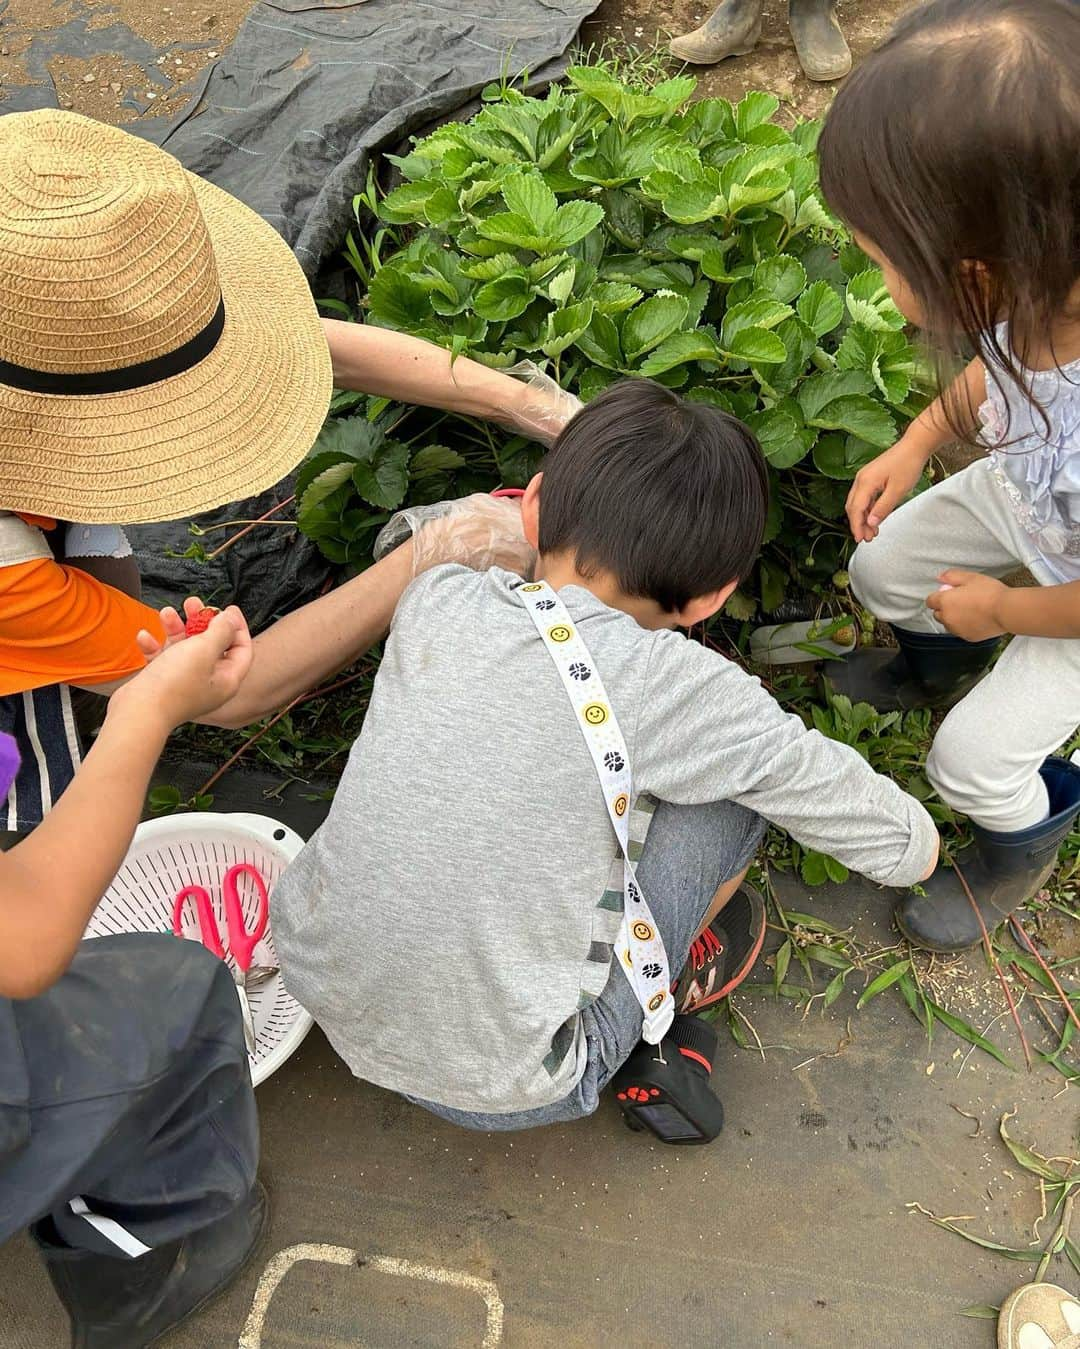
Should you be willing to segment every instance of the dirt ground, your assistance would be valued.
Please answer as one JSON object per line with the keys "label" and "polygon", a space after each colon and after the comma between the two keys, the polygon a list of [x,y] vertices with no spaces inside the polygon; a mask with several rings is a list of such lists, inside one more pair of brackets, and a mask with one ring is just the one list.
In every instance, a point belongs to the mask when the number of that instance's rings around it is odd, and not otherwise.
{"label": "dirt ground", "polygon": [[[251,0],[176,0],[163,6],[158,0],[11,0],[0,20],[0,92],[15,85],[54,84],[59,105],[112,124],[125,125],[145,115],[170,116],[184,107],[199,77],[231,43],[244,17],[252,7]],[[40,49],[40,34],[67,29],[66,52],[43,58]]]}
{"label": "dirt ground", "polygon": [[[0,19],[0,108],[5,87],[53,83],[60,105],[117,125],[180,112],[199,85],[199,78],[231,42],[252,5],[251,0],[173,0],[164,6],[157,0],[10,0]],[[832,96],[834,86],[812,84],[802,76],[786,27],[786,0],[766,0],[763,39],[754,55],[696,69],[702,93],[738,99],[748,88],[768,88],[802,115],[820,115]],[[711,10],[707,0],[603,0],[581,35],[586,45],[650,48],[699,25]],[[857,60],[884,37],[896,16],[910,5],[910,0],[841,0],[838,13]],[[41,33],[67,28],[66,52],[43,59],[34,40]],[[671,58],[673,74],[683,64]]]}
{"label": "dirt ground", "polygon": [[[813,84],[802,75],[787,28],[787,0],[765,0],[762,40],[751,56],[730,59],[714,67],[692,67],[700,82],[700,93],[737,100],[749,89],[768,89],[802,115],[817,116],[825,110],[836,88],[831,84]],[[603,0],[592,19],[585,24],[582,35],[586,43],[606,41],[645,48],[665,44],[669,38],[700,26],[713,10],[711,0]],[[911,6],[911,0],[840,0],[837,13],[857,61],[884,38],[896,17]],[[673,70],[683,65],[672,57]]]}

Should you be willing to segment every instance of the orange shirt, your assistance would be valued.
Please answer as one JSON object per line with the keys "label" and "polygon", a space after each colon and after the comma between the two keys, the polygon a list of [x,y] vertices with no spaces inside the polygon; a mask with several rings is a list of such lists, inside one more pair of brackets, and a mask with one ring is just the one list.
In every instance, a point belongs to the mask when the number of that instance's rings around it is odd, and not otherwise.
{"label": "orange shirt", "polygon": [[164,634],[156,611],[77,569],[47,558],[0,567],[0,697],[56,683],[83,685],[106,684],[127,677],[142,668],[145,662],[134,638],[143,627],[162,639]]}

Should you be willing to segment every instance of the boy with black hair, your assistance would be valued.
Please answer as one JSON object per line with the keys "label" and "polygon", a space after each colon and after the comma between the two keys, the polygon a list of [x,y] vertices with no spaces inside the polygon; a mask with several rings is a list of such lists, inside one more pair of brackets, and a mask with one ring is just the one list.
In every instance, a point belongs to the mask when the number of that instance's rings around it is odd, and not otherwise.
{"label": "boy with black hair", "polygon": [[[718,610],[754,562],[766,521],[767,479],[759,449],[747,427],[712,407],[688,401],[650,381],[633,380],[605,391],[566,427],[522,501],[524,531],[539,553],[533,584],[505,571],[438,566],[411,584],[397,608],[368,714],[327,820],[276,890],[275,939],[290,986],[358,1076],[410,1096],[444,1117],[478,1129],[509,1129],[575,1118],[595,1110],[600,1091],[637,1044],[646,1014],[621,964],[634,968],[622,938],[624,891],[609,884],[616,816],[631,815],[629,854],[674,971],[739,889],[768,819],[881,883],[904,886],[925,878],[937,862],[938,835],[925,809],[848,748],[808,730],[735,663],[672,630],[700,623]],[[583,709],[584,721],[618,723],[624,748],[602,759],[633,774],[633,790],[610,813],[567,689],[594,676],[606,700]],[[586,655],[566,666],[564,690],[549,646],[574,639]],[[528,603],[557,619],[546,638]]]}

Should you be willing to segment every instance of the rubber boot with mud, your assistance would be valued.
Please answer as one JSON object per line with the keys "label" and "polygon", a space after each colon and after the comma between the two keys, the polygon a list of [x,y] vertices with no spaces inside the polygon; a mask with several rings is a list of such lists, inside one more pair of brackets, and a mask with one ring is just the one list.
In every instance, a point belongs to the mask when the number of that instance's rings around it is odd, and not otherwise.
{"label": "rubber boot with mud", "polygon": [[825,82],[842,79],[850,72],[852,65],[851,53],[836,17],[834,0],[789,0],[789,26],[801,66],[807,78],[812,81]]}
{"label": "rubber boot with mud", "polygon": [[[920,888],[924,893],[909,892],[896,904],[895,917],[898,928],[914,945],[936,952],[954,952],[974,946],[982,940],[983,924],[988,934],[1026,900],[1038,892],[1052,872],[1061,845],[1070,832],[1080,811],[1080,767],[1058,757],[1047,758],[1040,771],[1048,790],[1051,812],[1046,820],[1021,831],[1000,834],[973,824],[974,842],[956,856],[956,868],[941,865]],[[972,894],[970,900],[964,882]]]}
{"label": "rubber boot with mud", "polygon": [[111,1257],[64,1246],[51,1239],[52,1221],[40,1222],[31,1230],[56,1292],[72,1319],[72,1349],[145,1349],[188,1318],[232,1282],[255,1252],[267,1224],[268,1202],[265,1190],[257,1182],[246,1199],[233,1211],[207,1227],[135,1259]]}
{"label": "rubber boot with mud", "polygon": [[833,693],[846,695],[853,703],[866,702],[881,712],[929,707],[949,707],[965,695],[985,673],[999,645],[998,637],[972,644],[952,635],[911,631],[892,625],[891,629],[900,649],[862,648],[843,659],[826,662],[822,674]]}
{"label": "rubber boot with mud", "polygon": [[764,0],[723,0],[705,24],[690,33],[671,39],[670,48],[673,55],[686,62],[697,64],[713,64],[729,57],[746,55],[753,51],[760,38]]}

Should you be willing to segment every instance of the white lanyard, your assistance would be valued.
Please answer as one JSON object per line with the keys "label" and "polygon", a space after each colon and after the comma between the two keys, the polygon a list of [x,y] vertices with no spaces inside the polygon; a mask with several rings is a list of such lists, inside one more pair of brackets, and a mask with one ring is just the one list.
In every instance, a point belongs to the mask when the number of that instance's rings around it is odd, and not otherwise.
{"label": "white lanyard", "polygon": [[652,1045],[660,1042],[672,1023],[675,1010],[666,950],[656,922],[638,884],[629,852],[629,817],[632,800],[632,777],[627,748],[615,715],[589,651],[561,600],[545,582],[524,584],[517,591],[562,678],[595,767],[622,856],[623,919],[614,950],[643,1010],[643,1038]]}

